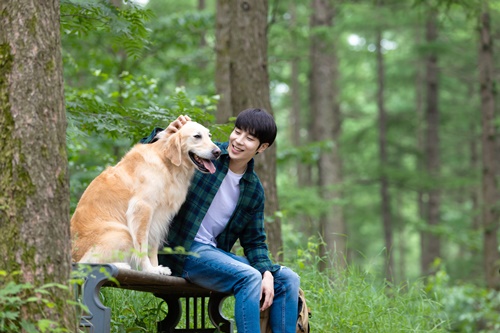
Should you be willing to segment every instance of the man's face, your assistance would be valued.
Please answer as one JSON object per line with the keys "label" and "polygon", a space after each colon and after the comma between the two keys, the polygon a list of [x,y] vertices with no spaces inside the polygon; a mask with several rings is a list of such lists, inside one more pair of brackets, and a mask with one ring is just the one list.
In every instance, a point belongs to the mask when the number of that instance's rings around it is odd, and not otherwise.
{"label": "man's face", "polygon": [[235,127],[230,135],[229,140],[229,144],[228,149],[229,155],[232,160],[249,161],[254,157],[256,153],[261,153],[270,145],[267,143],[260,145],[260,141],[254,136],[250,134],[250,132]]}

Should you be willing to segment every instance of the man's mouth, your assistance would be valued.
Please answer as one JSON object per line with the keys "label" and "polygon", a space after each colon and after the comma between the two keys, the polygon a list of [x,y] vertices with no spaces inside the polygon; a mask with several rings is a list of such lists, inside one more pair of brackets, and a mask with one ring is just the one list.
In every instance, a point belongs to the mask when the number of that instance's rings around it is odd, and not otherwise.
{"label": "man's mouth", "polygon": [[190,157],[192,161],[198,169],[200,171],[204,173],[208,173],[212,174],[215,173],[216,169],[214,165],[211,160],[203,158],[191,152],[189,152],[189,157]]}
{"label": "man's mouth", "polygon": [[244,150],[241,148],[239,148],[233,144],[232,146],[234,151],[235,150],[237,152],[241,152]]}

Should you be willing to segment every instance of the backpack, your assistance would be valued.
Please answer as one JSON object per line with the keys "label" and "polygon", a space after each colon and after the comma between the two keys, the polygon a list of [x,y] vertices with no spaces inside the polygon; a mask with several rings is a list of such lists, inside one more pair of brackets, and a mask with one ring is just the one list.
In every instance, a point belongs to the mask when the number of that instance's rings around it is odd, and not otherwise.
{"label": "backpack", "polygon": [[[307,306],[305,296],[303,290],[299,288],[298,311],[298,316],[296,329],[296,333],[310,333],[309,319],[311,316],[311,311]],[[261,333],[273,333],[270,326],[269,321],[269,313],[270,309],[269,308],[260,313],[260,323]]]}

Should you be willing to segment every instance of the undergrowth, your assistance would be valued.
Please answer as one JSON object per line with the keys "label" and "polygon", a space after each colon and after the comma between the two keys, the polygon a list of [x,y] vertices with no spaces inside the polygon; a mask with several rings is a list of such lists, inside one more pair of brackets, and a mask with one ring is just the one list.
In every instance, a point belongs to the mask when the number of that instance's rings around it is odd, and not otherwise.
{"label": "undergrowth", "polygon": [[[312,332],[378,332],[382,333],[409,332],[435,333],[446,332],[469,333],[491,333],[500,331],[500,293],[469,284],[452,284],[444,267],[440,267],[435,275],[425,280],[392,285],[383,280],[374,272],[361,269],[355,266],[339,269],[329,269],[322,271],[318,270],[319,259],[310,250],[300,252],[296,260],[287,264],[301,276],[301,287],[305,292],[307,302],[312,314],[310,322]],[[112,288],[102,288],[100,296],[104,304],[112,309],[111,332],[156,332],[156,323],[164,318],[169,310],[163,301],[148,293]],[[43,296],[52,285],[43,286],[37,289],[40,296],[36,299],[32,297],[24,298],[24,291],[34,287],[28,284],[20,284],[4,281],[0,290],[0,332],[16,332],[23,329],[28,332],[55,332],[60,330],[54,327],[54,322],[44,320],[33,323],[20,321],[20,307],[29,302],[50,305],[45,301]],[[230,297],[224,301],[222,311],[224,316],[234,321],[234,298]],[[182,316],[179,327],[184,328],[188,325]],[[0,271],[0,281],[8,273]]]}
{"label": "undergrowth", "polygon": [[[311,310],[312,316],[310,320],[311,331],[324,333],[337,332],[377,332],[381,333],[412,332],[431,333],[449,332],[470,333],[474,332],[491,333],[500,331],[500,320],[497,315],[500,304],[500,297],[498,293],[470,285],[460,286],[452,286],[443,267],[435,276],[425,281],[421,280],[396,285],[392,285],[381,279],[374,273],[352,266],[342,269],[329,269],[321,272],[318,268],[319,259],[310,253],[302,253],[298,259],[288,265],[301,276],[301,287],[305,292],[307,303]],[[104,288],[103,293],[103,302],[112,308],[112,332],[156,332],[156,322],[164,317],[168,309],[164,303],[149,294],[109,288]],[[223,314],[233,320],[234,299],[230,297],[223,303]],[[184,317],[181,321],[181,328],[183,324]]]}

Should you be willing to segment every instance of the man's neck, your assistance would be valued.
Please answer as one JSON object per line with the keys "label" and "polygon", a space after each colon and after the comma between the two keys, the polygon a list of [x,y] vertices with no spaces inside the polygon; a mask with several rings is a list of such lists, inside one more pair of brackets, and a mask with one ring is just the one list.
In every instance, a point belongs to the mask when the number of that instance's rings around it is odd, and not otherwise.
{"label": "man's neck", "polygon": [[229,168],[233,173],[238,174],[244,174],[247,168],[248,162],[230,160],[229,164]]}

